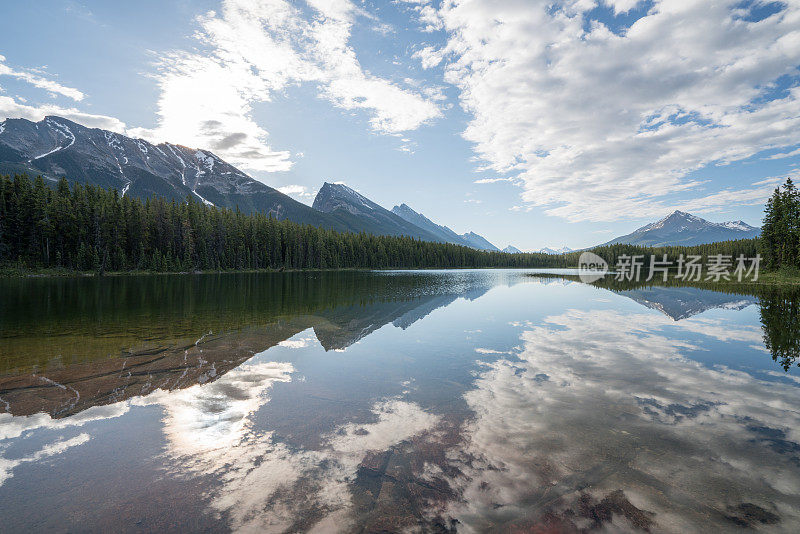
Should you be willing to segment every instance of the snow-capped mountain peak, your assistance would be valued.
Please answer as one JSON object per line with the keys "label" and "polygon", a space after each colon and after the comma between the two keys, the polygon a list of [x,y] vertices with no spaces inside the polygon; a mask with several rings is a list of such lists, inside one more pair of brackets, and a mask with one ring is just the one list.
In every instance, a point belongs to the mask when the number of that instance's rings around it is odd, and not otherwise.
{"label": "snow-capped mountain peak", "polygon": [[717,223],[706,220],[702,218],[679,210],[676,210],[667,216],[657,221],[641,227],[630,234],[615,239],[604,244],[627,243],[647,246],[692,245],[721,241],[752,238],[760,234],[760,229],[749,225],[740,220]]}
{"label": "snow-capped mountain peak", "polygon": [[548,254],[564,254],[574,251],[570,248],[565,246],[560,248],[555,249],[548,247],[543,248],[538,251],[539,253]]}

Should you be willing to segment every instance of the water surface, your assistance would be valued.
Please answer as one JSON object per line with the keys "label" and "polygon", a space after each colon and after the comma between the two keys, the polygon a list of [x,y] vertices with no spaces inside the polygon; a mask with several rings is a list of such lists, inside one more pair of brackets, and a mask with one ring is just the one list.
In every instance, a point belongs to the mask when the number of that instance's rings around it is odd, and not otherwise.
{"label": "water surface", "polygon": [[798,346],[797,298],[783,293],[737,294],[687,287],[602,288],[557,277],[531,277],[527,271],[353,272],[0,280],[0,531],[228,531],[691,532],[753,529],[765,532],[798,532],[800,525],[800,378],[795,360]]}

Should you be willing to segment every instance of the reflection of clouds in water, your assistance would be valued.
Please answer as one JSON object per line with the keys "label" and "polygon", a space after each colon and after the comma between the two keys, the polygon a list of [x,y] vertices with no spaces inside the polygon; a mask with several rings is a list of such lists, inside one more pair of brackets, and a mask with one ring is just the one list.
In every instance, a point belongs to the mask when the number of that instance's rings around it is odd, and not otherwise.
{"label": "reflection of clouds in water", "polygon": [[48,444],[38,451],[30,455],[18,458],[9,459],[0,457],[0,486],[2,486],[6,480],[13,476],[12,472],[14,468],[24,463],[40,461],[45,458],[62,453],[68,449],[89,442],[90,436],[86,433],[82,433],[70,439],[56,441]]}
{"label": "reflection of clouds in water", "polygon": [[423,411],[417,405],[396,400],[377,403],[372,409],[378,421],[360,425],[349,423],[330,436],[325,447],[317,451],[293,450],[281,443],[272,442],[270,434],[243,443],[228,452],[228,467],[208,466],[224,481],[212,503],[218,510],[227,512],[235,530],[249,532],[281,532],[287,530],[347,531],[353,520],[350,484],[354,478],[361,462],[369,451],[386,449],[432,427],[438,419]]}
{"label": "reflection of clouds in water", "polygon": [[151,395],[140,402],[150,404],[157,401],[165,410],[164,431],[168,439],[168,453],[180,462],[178,474],[189,468],[194,473],[213,475],[220,484],[211,492],[213,509],[225,513],[236,531],[279,532],[289,529],[307,530],[314,527],[327,531],[338,529],[345,530],[350,521],[351,501],[349,483],[355,476],[359,465],[369,451],[386,449],[435,425],[438,420],[415,405],[395,398],[373,405],[374,422],[362,424],[348,423],[325,438],[325,446],[318,450],[296,450],[273,439],[272,432],[256,432],[251,425],[251,415],[268,400],[266,393],[276,382],[289,382],[293,369],[291,364],[274,362],[242,366],[226,374],[213,383],[184,390]]}
{"label": "reflection of clouds in water", "polygon": [[672,324],[677,327],[690,332],[699,334],[726,342],[734,341],[755,343],[757,348],[765,350],[763,347],[763,332],[760,327],[752,325],[732,325],[720,319],[693,317]]}
{"label": "reflection of clouds in water", "polygon": [[[39,413],[27,416],[13,416],[9,413],[0,414],[0,441],[18,438],[24,439],[27,434],[36,430],[55,430],[73,427],[80,427],[88,423],[121,416],[127,412],[130,407],[125,402],[112,405],[93,407],[70,417],[61,419],[52,418],[49,413]],[[78,436],[65,440],[61,440],[44,445],[41,449],[25,457],[9,459],[5,457],[3,448],[0,447],[0,477],[0,487],[7,479],[11,478],[13,469],[24,463],[33,462],[62,453],[70,448],[87,442],[90,438],[89,434],[82,433]]]}
{"label": "reflection of clouds in water", "polygon": [[507,354],[511,354],[511,352],[509,351],[500,351],[493,349],[481,348],[477,348],[476,347],[475,352],[480,354],[491,355],[493,354],[498,355]]}
{"label": "reflection of clouds in water", "polygon": [[65,418],[53,418],[47,413],[38,413],[27,416],[14,416],[9,413],[0,413],[0,440],[16,438],[29,431],[40,429],[59,429],[77,426],[82,426],[87,423],[122,416],[130,409],[126,401],[109,405],[92,407],[78,413]]}
{"label": "reflection of clouds in water", "polygon": [[[680,352],[697,346],[658,334],[663,327],[676,325],[669,318],[650,314],[628,315],[610,311],[569,311],[523,333],[524,347],[518,358],[489,363],[465,398],[477,417],[467,425],[467,443],[461,455],[463,476],[450,481],[462,491],[463,501],[452,503],[449,512],[467,530],[485,530],[501,524],[524,526],[541,519],[545,510],[561,515],[568,507],[577,512],[575,516],[558,515],[585,528],[592,520],[581,516],[580,492],[585,491],[599,501],[620,488],[634,507],[656,514],[614,518],[615,527],[651,517],[659,531],[690,532],[704,525],[726,530],[735,525],[723,516],[738,514],[735,507],[748,502],[783,518],[774,528],[784,530],[800,523],[800,413],[797,405],[798,389],[789,385],[761,382],[744,373],[720,367],[711,369],[683,357]],[[689,331],[727,340],[749,340],[754,332],[702,319],[677,323]]]}
{"label": "reflection of clouds in water", "polygon": [[317,342],[316,337],[310,336],[303,337],[299,337],[295,336],[295,337],[279,342],[278,345],[282,347],[293,349],[305,348],[314,344]]}
{"label": "reflection of clouds in water", "polygon": [[148,396],[132,400],[133,404],[161,404],[165,410],[164,431],[169,441],[170,452],[177,456],[218,453],[220,459],[224,460],[227,449],[239,443],[248,432],[250,423],[248,416],[267,401],[266,392],[275,382],[288,382],[293,368],[289,363],[268,362],[243,365],[230,371],[215,381],[204,385],[199,384],[183,390],[171,391],[160,390]]}

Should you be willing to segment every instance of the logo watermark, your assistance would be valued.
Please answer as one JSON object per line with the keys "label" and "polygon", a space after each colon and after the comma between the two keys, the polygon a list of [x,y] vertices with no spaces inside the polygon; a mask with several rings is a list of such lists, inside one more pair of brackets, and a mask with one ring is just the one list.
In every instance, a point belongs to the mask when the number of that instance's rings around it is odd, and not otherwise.
{"label": "logo watermark", "polygon": [[601,257],[591,252],[585,251],[580,255],[579,259],[578,274],[582,282],[589,283],[596,281],[604,277],[608,272],[608,263]]}
{"label": "logo watermark", "polygon": [[[667,281],[670,272],[674,273],[673,278],[677,280],[699,282],[741,281],[746,279],[752,281],[758,281],[761,258],[759,254],[751,258],[741,254],[735,258],[731,255],[717,254],[708,256],[704,263],[701,255],[679,255],[676,260],[671,260],[664,254],[660,256],[656,255],[620,255],[617,259],[613,274],[616,281],[653,281],[657,276],[663,281]],[[600,279],[609,272],[608,264],[602,257],[590,252],[583,252],[579,258],[579,278],[587,284]]]}

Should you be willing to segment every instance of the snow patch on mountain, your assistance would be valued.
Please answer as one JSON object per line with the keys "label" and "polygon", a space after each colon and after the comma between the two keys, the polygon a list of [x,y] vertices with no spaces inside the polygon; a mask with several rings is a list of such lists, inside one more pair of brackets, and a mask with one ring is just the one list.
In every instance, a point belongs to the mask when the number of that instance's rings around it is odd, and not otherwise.
{"label": "snow patch on mountain", "polygon": [[548,254],[565,254],[573,251],[571,248],[564,246],[560,248],[555,249],[548,247],[543,248],[538,251],[539,253]]}
{"label": "snow patch on mountain", "polygon": [[47,125],[56,133],[60,134],[70,141],[66,146],[58,145],[54,148],[40,155],[34,157],[29,161],[37,160],[70,147],[75,143],[76,137],[69,128],[69,127],[54,120],[48,117],[46,120]]}

